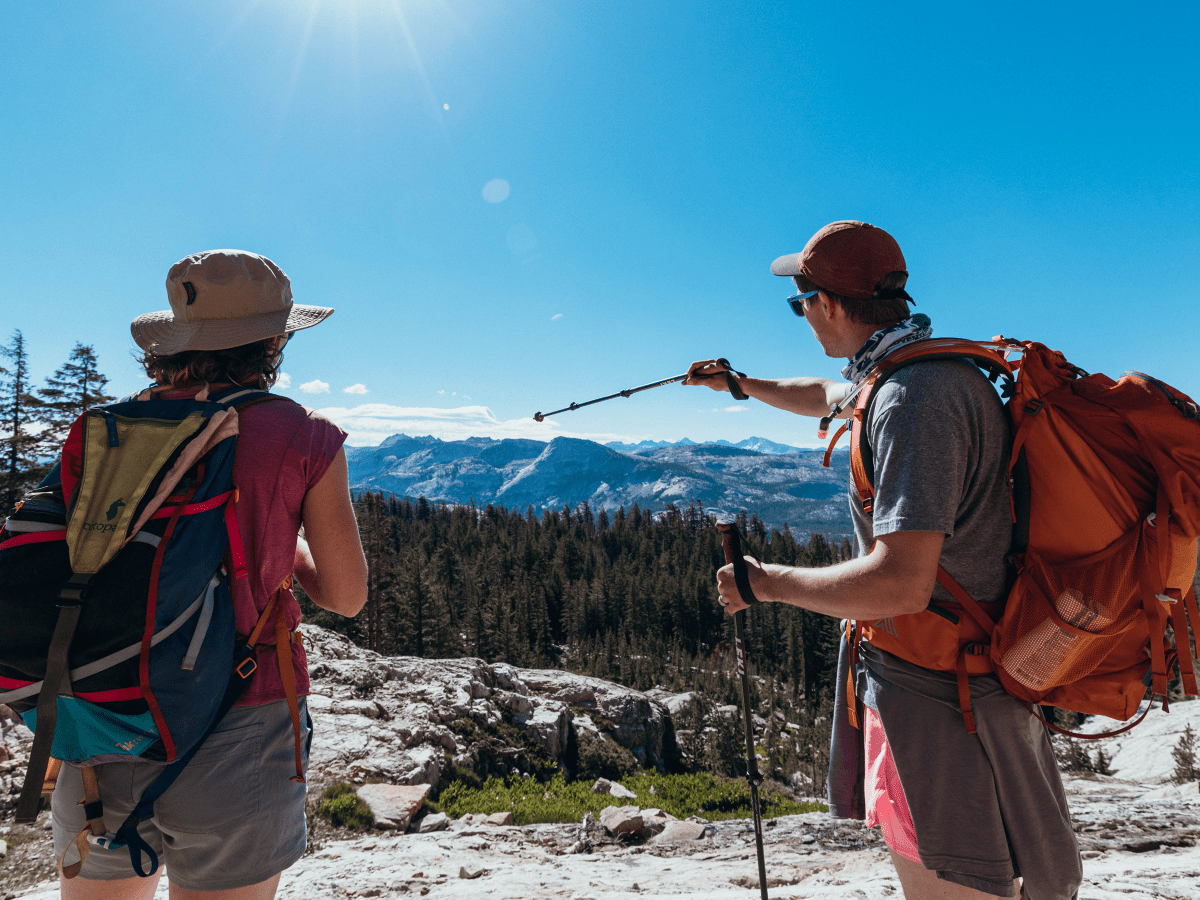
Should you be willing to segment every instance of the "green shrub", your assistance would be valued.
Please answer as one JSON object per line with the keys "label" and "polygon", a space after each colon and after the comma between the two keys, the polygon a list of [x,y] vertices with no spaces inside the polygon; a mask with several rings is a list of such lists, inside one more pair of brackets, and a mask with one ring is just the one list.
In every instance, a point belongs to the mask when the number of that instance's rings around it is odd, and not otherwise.
{"label": "green shrub", "polygon": [[[752,814],[749,790],[745,782],[718,779],[707,773],[689,775],[646,774],[625,779],[621,782],[637,795],[636,800],[619,800],[609,795],[593,793],[587,780],[567,783],[559,773],[548,784],[542,785],[531,780],[510,777],[505,779],[489,778],[478,790],[455,781],[442,791],[438,802],[442,810],[455,819],[469,813],[513,812],[516,824],[579,821],[586,812],[599,813],[605,806],[631,804],[645,808],[658,807],[680,819],[696,814],[710,820],[749,818]],[[798,804],[786,796],[778,786],[768,782],[762,788],[763,816],[767,817],[825,810],[821,804]]]}
{"label": "green shrub", "polygon": [[458,718],[451,722],[448,727],[452,732],[468,740],[472,741],[477,739],[479,735],[479,727],[474,721],[468,718]]}
{"label": "green shrub", "polygon": [[316,813],[329,820],[332,825],[357,830],[370,830],[374,825],[373,815],[369,807],[355,792],[354,786],[342,782],[329,786],[324,792],[322,801],[317,808]]}
{"label": "green shrub", "polygon": [[581,737],[578,757],[579,765],[578,777],[584,780],[593,781],[598,778],[618,780],[637,769],[637,761],[631,752],[614,740],[601,738],[596,736]]}
{"label": "green shrub", "polygon": [[1070,738],[1054,735],[1052,739],[1052,744],[1058,765],[1061,771],[1070,773],[1110,775],[1115,774],[1110,766],[1111,760],[1102,748],[1097,748],[1094,758],[1085,746]]}

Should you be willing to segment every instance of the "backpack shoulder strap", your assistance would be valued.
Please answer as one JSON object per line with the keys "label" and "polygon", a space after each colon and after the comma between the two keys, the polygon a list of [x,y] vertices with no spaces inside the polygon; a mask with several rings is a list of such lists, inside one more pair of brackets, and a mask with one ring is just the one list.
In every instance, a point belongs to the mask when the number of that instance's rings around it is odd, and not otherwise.
{"label": "backpack shoulder strap", "polygon": [[868,377],[868,382],[859,393],[851,424],[851,469],[864,511],[873,511],[874,479],[873,455],[864,429],[872,402],[878,391],[896,372],[915,363],[939,360],[963,360],[972,362],[988,373],[992,381],[1003,378],[1010,383],[1014,381],[1016,366],[1003,355],[1008,345],[994,342],[982,342],[956,338],[941,338],[915,342],[904,346],[883,358]]}

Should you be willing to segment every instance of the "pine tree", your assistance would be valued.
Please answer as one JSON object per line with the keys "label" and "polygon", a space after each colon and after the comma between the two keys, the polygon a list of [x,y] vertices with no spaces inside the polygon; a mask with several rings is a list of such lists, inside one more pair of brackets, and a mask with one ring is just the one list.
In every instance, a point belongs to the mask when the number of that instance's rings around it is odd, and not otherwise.
{"label": "pine tree", "polygon": [[1190,724],[1186,728],[1184,733],[1173,749],[1172,754],[1175,764],[1173,779],[1176,783],[1183,784],[1194,781],[1200,780],[1200,762],[1196,757],[1196,744],[1195,735]]}
{"label": "pine tree", "polygon": [[28,359],[23,334],[17,329],[9,345],[0,348],[0,354],[7,360],[7,364],[0,363],[0,439],[0,514],[7,514],[28,489],[35,485],[46,472],[38,463],[39,435],[30,430],[38,400],[29,393]]}
{"label": "pine tree", "polygon": [[36,411],[36,418],[43,426],[40,449],[43,456],[54,455],[65,440],[75,419],[90,407],[116,399],[104,392],[109,379],[99,371],[97,357],[92,346],[76,342],[67,362],[46,379],[46,386],[37,390],[39,402]]}

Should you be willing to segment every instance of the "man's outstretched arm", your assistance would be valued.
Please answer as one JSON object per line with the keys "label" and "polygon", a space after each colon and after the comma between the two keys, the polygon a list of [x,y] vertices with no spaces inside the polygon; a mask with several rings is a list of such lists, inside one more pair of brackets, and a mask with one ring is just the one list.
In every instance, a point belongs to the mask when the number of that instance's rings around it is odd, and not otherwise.
{"label": "man's outstretched arm", "polygon": [[[797,414],[821,418],[829,414],[832,406],[843,399],[848,387],[846,383],[818,377],[800,377],[785,379],[763,379],[746,376],[739,377],[730,373],[744,394],[777,408]],[[703,360],[692,363],[683,385],[702,385],[718,391],[728,391],[727,381],[723,374],[726,370],[714,360]],[[842,418],[849,412],[843,412]]]}

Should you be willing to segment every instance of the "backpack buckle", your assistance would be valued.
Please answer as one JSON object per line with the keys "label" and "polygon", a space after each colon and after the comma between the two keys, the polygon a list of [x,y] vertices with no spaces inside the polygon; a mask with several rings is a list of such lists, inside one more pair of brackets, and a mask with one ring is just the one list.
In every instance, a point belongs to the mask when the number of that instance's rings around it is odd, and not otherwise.
{"label": "backpack buckle", "polygon": [[89,832],[87,836],[88,843],[97,848],[108,850],[113,850],[122,848],[127,845],[123,840],[119,840],[116,834],[111,832],[101,835],[96,835]]}
{"label": "backpack buckle", "polygon": [[247,679],[256,671],[257,667],[256,660],[252,657],[248,657],[235,667],[235,672],[243,679]]}
{"label": "backpack buckle", "polygon": [[85,599],[89,590],[92,576],[85,574],[73,574],[60,589],[58,595],[59,601],[56,605],[60,608],[68,608],[81,605]]}

